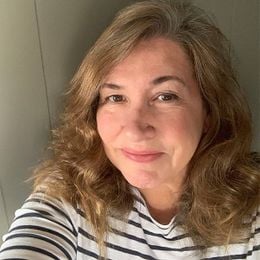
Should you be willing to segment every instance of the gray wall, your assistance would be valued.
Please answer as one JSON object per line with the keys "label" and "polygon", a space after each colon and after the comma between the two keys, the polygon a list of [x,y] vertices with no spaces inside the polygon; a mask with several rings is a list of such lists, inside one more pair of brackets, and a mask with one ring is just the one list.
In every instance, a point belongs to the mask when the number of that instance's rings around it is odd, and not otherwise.
{"label": "gray wall", "polygon": [[61,106],[62,95],[68,85],[70,80],[86,51],[92,44],[104,28],[111,20],[115,12],[130,2],[126,0],[76,0],[0,0],[0,119],[1,123],[0,134],[0,236],[6,231],[13,216],[15,209],[19,207],[30,192],[31,183],[24,183],[31,175],[32,167],[36,165],[43,154],[49,138],[50,129],[54,125]]}
{"label": "gray wall", "polygon": [[238,76],[239,81],[245,92],[251,109],[253,114],[254,137],[254,141],[252,145],[254,150],[260,151],[260,0],[193,0],[197,5],[211,13],[215,18],[219,26],[231,42],[234,52],[234,63]]}
{"label": "gray wall", "polygon": [[[115,11],[128,4],[130,0],[23,0],[0,0],[0,29],[1,33],[0,48],[0,163],[0,235],[6,231],[16,208],[20,206],[30,191],[31,184],[24,181],[31,175],[32,168],[39,160],[43,154],[49,138],[49,130],[54,126],[61,108],[62,96],[72,76],[87,50],[111,19]],[[198,5],[214,14],[219,25],[233,44],[235,52],[234,58],[240,81],[246,92],[254,117],[255,137],[253,147],[260,151],[260,117],[259,113],[260,103],[260,77],[259,64],[260,60],[259,37],[260,23],[259,19],[260,5],[258,0],[194,0]]]}

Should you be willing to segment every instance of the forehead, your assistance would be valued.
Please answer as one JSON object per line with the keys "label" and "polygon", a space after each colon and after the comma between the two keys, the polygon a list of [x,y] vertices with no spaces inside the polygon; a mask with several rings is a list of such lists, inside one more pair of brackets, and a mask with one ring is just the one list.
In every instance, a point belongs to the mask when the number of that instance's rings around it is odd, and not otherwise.
{"label": "forehead", "polygon": [[105,79],[105,81],[109,81],[119,77],[123,79],[132,76],[138,76],[135,74],[142,73],[143,77],[153,74],[158,74],[153,76],[160,76],[159,74],[171,75],[182,76],[187,76],[193,74],[193,70],[192,65],[189,58],[184,49],[180,44],[172,40],[164,38],[153,38],[148,40],[144,40],[138,43],[126,58],[124,59],[111,70]]}

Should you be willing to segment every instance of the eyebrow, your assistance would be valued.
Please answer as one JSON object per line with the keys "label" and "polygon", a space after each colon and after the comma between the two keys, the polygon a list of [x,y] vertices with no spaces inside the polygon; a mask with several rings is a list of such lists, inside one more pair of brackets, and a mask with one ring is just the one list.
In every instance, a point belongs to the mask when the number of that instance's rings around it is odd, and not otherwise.
{"label": "eyebrow", "polygon": [[186,86],[185,82],[184,81],[184,80],[177,76],[169,75],[165,75],[167,76],[162,76],[157,78],[152,81],[153,86],[154,85],[158,85],[163,83],[167,81],[176,81],[180,83],[184,86]]}
{"label": "eyebrow", "polygon": [[101,89],[106,88],[113,89],[117,90],[123,88],[123,86],[121,86],[111,83],[104,83],[101,85]]}
{"label": "eyebrow", "polygon": [[[164,75],[166,76],[161,76],[151,81],[152,85],[159,85],[165,82],[170,81],[176,81],[180,83],[185,87],[186,87],[184,80],[177,76],[169,75]],[[101,88],[106,88],[113,89],[117,90],[122,88],[125,86],[116,85],[118,84],[108,83],[103,83],[101,86]]]}

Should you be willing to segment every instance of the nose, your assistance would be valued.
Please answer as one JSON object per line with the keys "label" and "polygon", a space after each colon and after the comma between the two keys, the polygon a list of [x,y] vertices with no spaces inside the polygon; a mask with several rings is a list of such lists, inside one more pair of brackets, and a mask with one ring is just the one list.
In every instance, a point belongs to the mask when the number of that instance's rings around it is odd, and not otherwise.
{"label": "nose", "polygon": [[154,120],[152,113],[149,108],[143,105],[142,107],[134,108],[133,107],[128,109],[127,113],[125,113],[123,121],[122,128],[123,133],[127,139],[128,140],[134,142],[138,142],[143,141],[154,138],[155,134],[156,134],[156,130],[153,122]]}

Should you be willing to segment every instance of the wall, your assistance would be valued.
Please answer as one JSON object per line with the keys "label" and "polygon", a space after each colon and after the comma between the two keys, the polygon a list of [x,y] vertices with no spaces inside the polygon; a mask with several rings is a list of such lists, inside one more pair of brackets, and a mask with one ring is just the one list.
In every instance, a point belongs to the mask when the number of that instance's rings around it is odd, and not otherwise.
{"label": "wall", "polygon": [[130,2],[126,0],[79,0],[75,1],[69,0],[0,0],[0,29],[1,33],[0,48],[0,117],[1,121],[0,136],[0,236],[7,230],[10,222],[13,218],[15,209],[19,207],[30,192],[31,183],[24,182],[31,176],[32,169],[43,155],[49,138],[49,132],[57,118],[57,113],[61,110],[62,96],[66,89],[72,76],[87,50],[110,21],[117,10]]}
{"label": "wall", "polygon": [[[50,129],[54,126],[62,107],[62,95],[65,91],[73,74],[85,53],[111,19],[115,11],[128,4],[131,0],[74,0],[0,0],[0,29],[1,33],[0,50],[0,162],[0,235],[6,231],[16,208],[20,206],[30,191],[31,183],[24,182],[31,175],[32,167],[37,164],[43,154],[49,138]],[[260,75],[259,66],[260,56],[259,31],[260,25],[259,16],[260,10],[259,1],[255,0],[194,0],[198,5],[214,14],[219,25],[227,36],[232,42],[235,53],[234,58],[240,81],[247,95],[253,113],[255,131],[254,148],[260,150],[260,117],[259,113],[260,101]]]}
{"label": "wall", "polygon": [[231,46],[233,49],[234,63],[238,76],[239,81],[245,93],[252,112],[254,126],[254,140],[252,146],[254,150],[260,151],[260,1],[256,0],[193,0],[197,5],[211,13],[226,36],[231,42]]}

